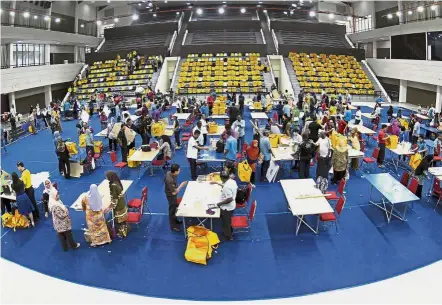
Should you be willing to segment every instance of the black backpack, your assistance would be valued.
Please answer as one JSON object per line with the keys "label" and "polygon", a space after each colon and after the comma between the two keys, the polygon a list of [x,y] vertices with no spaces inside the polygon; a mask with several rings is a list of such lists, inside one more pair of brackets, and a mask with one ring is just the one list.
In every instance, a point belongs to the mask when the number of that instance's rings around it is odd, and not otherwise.
{"label": "black backpack", "polygon": [[219,153],[223,153],[224,151],[225,145],[223,141],[222,140],[221,138],[218,142],[217,140],[216,147],[216,152]]}

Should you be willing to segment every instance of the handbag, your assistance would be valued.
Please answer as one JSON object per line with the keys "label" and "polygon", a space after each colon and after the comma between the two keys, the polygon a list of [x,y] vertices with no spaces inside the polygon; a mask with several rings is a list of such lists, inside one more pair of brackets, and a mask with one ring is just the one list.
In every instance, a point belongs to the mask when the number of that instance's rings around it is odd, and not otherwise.
{"label": "handbag", "polygon": [[238,175],[239,179],[243,182],[250,182],[252,171],[252,169],[246,159],[238,164]]}

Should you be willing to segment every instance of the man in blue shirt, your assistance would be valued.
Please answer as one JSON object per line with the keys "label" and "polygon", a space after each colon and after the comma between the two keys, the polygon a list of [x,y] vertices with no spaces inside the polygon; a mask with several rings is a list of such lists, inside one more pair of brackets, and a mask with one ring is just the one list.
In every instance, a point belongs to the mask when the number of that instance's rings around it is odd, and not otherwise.
{"label": "man in blue shirt", "polygon": [[70,100],[66,100],[66,102],[64,104],[64,109],[63,107],[64,113],[65,118],[67,118],[71,116],[71,110],[70,112],[71,105],[69,101]]}
{"label": "man in blue shirt", "polygon": [[344,114],[344,118],[343,116],[344,122],[345,120],[348,124],[350,120],[351,120],[352,116],[351,110],[348,107],[347,105],[347,108]]}
{"label": "man in blue shirt", "polygon": [[283,112],[287,115],[287,117],[291,118],[291,107],[289,106],[287,101],[285,101],[284,104],[283,108]]}
{"label": "man in blue shirt", "polygon": [[209,115],[209,109],[206,103],[202,103],[204,104],[200,107],[200,112],[207,118]]}
{"label": "man in blue shirt", "polygon": [[375,101],[377,101],[375,102],[380,104],[384,102],[384,99],[380,96],[378,96]]}
{"label": "man in blue shirt", "polygon": [[237,147],[237,140],[232,135],[231,130],[227,130],[227,132],[226,132],[228,137],[226,143],[224,154],[227,160],[229,160],[233,162],[236,161]]}
{"label": "man in blue shirt", "polygon": [[264,129],[263,134],[263,135],[260,140],[260,151],[263,155],[263,162],[261,166],[261,172],[260,181],[262,182],[266,181],[266,177],[267,171],[269,167],[272,154],[274,156],[273,151],[272,153],[270,141],[268,137],[269,135],[269,131]]}

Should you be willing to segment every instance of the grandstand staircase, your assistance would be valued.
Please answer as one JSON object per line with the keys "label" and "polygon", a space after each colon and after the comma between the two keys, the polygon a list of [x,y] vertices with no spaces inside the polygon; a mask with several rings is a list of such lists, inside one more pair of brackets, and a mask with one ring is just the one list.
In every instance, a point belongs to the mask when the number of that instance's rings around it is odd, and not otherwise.
{"label": "grandstand staircase", "polygon": [[176,71],[175,70],[174,81],[171,87],[175,93],[176,91],[177,93],[178,83],[179,77],[182,66],[182,65],[186,59],[187,58],[181,58],[179,64],[177,65],[179,65]]}
{"label": "grandstand staircase", "polygon": [[259,15],[261,26],[261,28],[263,32],[267,47],[267,53],[268,55],[277,54],[277,52],[273,39],[272,35],[269,29],[269,27],[266,16],[262,11],[259,11],[258,15]]}
{"label": "grandstand staircase", "polygon": [[153,73],[151,78],[152,86],[151,88],[154,90],[155,90],[156,85],[158,81],[159,76],[161,71],[161,68],[159,68],[158,71]]}
{"label": "grandstand staircase", "polygon": [[266,89],[270,92],[270,90],[273,84],[274,84],[274,80],[270,71],[266,73],[263,73],[263,78],[264,84]]}
{"label": "grandstand staircase", "polygon": [[296,76],[295,69],[294,71],[293,65],[290,59],[286,57],[283,58],[287,71],[288,75],[294,91],[294,94],[295,96],[300,92],[301,88],[298,80]]}
{"label": "grandstand staircase", "polygon": [[[368,63],[364,64],[364,62],[360,62],[361,66],[364,71],[369,79],[372,83],[375,89],[375,91],[377,91],[381,92],[381,94],[384,100],[387,101],[391,102],[391,100],[388,96],[385,90],[382,86],[379,81],[369,70],[366,65],[367,64],[368,66]],[[356,101],[357,96],[354,96],[353,95],[352,100]]]}
{"label": "grandstand staircase", "polygon": [[[171,53],[171,56],[180,56],[180,52],[183,41],[188,24],[190,16],[190,12],[185,12],[185,14],[182,20],[182,24],[180,30],[180,31],[177,35],[173,48],[170,53]],[[175,86],[173,89],[175,90]]]}

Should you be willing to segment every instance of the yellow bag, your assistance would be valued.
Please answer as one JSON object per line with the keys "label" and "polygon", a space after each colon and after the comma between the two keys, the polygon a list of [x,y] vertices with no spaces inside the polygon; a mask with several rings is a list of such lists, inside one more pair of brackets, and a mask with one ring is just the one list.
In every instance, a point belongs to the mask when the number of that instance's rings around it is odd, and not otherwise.
{"label": "yellow bag", "polygon": [[253,105],[254,110],[258,110],[262,109],[262,105],[261,102],[257,101],[259,102],[254,102]]}
{"label": "yellow bag", "polygon": [[29,222],[24,216],[19,213],[17,209],[16,208],[14,216],[9,213],[5,213],[2,217],[2,223],[3,227],[13,228],[14,232],[17,228],[26,228],[30,226]]}
{"label": "yellow bag", "polygon": [[402,126],[407,130],[408,130],[409,124],[408,120],[407,119],[399,118],[398,121],[400,122],[401,126]]}
{"label": "yellow bag", "polygon": [[392,135],[387,139],[386,143],[386,147],[390,149],[396,149],[398,145],[398,137],[396,135]]}
{"label": "yellow bag", "polygon": [[65,143],[70,155],[74,155],[78,154],[78,150],[77,147],[76,142],[65,142]]}
{"label": "yellow bag", "polygon": [[271,112],[273,107],[273,106],[271,103],[267,105],[266,108],[266,112]]}
{"label": "yellow bag", "polygon": [[94,153],[95,153],[99,154],[103,146],[103,142],[101,141],[94,141]]}
{"label": "yellow bag", "polygon": [[414,170],[418,167],[422,160],[423,159],[421,154],[419,153],[417,153],[411,156],[409,164],[412,169]]}
{"label": "yellow bag", "polygon": [[28,127],[28,131],[31,133],[33,133],[33,130],[32,125],[29,125]]}
{"label": "yellow bag", "polygon": [[79,137],[79,147],[85,148],[86,146],[86,134],[81,134]]}
{"label": "yellow bag", "polygon": [[238,176],[241,182],[250,182],[251,175],[252,173],[252,169],[248,163],[247,160],[243,160],[245,161],[239,163],[238,166]]}
{"label": "yellow bag", "polygon": [[208,132],[209,134],[213,134],[218,132],[218,126],[216,122],[209,122],[208,125]]}
{"label": "yellow bag", "polygon": [[157,123],[153,123],[151,127],[151,135],[154,137],[158,137],[163,135],[164,133],[164,126],[162,122],[155,122]]}
{"label": "yellow bag", "polygon": [[[128,159],[128,167],[132,168],[136,168],[140,166],[141,164],[141,162],[135,161],[129,161]],[[136,151],[136,150],[137,149],[133,148],[129,151],[128,158],[133,155]]]}
{"label": "yellow bag", "polygon": [[269,137],[270,143],[272,148],[277,148],[279,144],[280,136],[282,135],[278,134],[270,134]]}
{"label": "yellow bag", "polygon": [[192,226],[187,229],[188,239],[187,247],[185,253],[185,258],[187,261],[205,265],[207,265],[207,260],[211,258],[213,249],[216,249],[220,241],[217,234],[203,227],[199,226]]}

